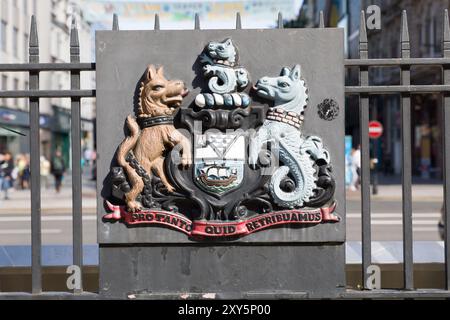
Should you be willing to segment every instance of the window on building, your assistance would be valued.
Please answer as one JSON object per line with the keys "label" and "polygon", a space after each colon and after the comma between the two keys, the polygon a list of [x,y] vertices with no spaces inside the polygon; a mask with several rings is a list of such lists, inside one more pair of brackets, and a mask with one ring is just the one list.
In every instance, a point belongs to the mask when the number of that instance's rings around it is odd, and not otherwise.
{"label": "window on building", "polygon": [[420,22],[417,26],[417,33],[419,36],[419,48],[423,48],[422,47],[424,43],[423,30],[422,24]]}
{"label": "window on building", "polygon": [[[1,80],[2,78],[1,85],[1,90],[6,91],[7,89],[7,85],[8,77],[6,75],[2,75]],[[6,104],[6,99],[4,98],[2,102],[4,104]]]}
{"label": "window on building", "polygon": [[1,6],[2,12],[5,12],[7,16],[8,14],[7,15],[8,11],[8,1],[1,1]]}
{"label": "window on building", "polygon": [[28,57],[29,53],[28,50],[29,42],[29,38],[28,34],[24,34],[24,41],[23,45],[24,55],[24,59],[23,57],[24,62],[28,62]]}
{"label": "window on building", "polygon": [[441,52],[441,40],[439,36],[438,29],[438,22],[435,16],[433,19],[433,38],[434,46],[433,51],[434,49],[433,56],[435,56],[439,53]]}
{"label": "window on building", "polygon": [[[24,107],[26,110],[27,112],[29,109],[29,101],[28,99],[24,99]],[[27,81],[25,81],[24,85],[24,89],[27,90],[29,90],[29,82]]]}
{"label": "window on building", "polygon": [[[16,77],[13,81],[13,90],[19,90],[19,81]],[[18,98],[14,98],[14,103],[16,108],[19,108],[19,100]]]}
{"label": "window on building", "polygon": [[6,91],[7,89],[7,81],[8,79],[6,75],[2,75],[2,79],[1,86],[2,90]]}
{"label": "window on building", "polygon": [[57,58],[60,58],[61,54],[60,50],[62,45],[61,36],[61,35],[58,31],[56,35],[57,36],[56,51]]}
{"label": "window on building", "polygon": [[28,0],[23,0],[23,12],[25,16],[28,16]]}
{"label": "window on building", "polygon": [[2,20],[0,24],[0,38],[1,36],[0,42],[1,48],[5,53],[7,50],[7,22],[3,20]]}
{"label": "window on building", "polygon": [[432,24],[431,19],[427,18],[426,21],[425,39],[426,53],[429,54],[431,53],[432,35]]}
{"label": "window on building", "polygon": [[18,48],[18,43],[19,33],[18,28],[14,27],[13,30],[13,55],[16,57],[20,56],[19,55]]}

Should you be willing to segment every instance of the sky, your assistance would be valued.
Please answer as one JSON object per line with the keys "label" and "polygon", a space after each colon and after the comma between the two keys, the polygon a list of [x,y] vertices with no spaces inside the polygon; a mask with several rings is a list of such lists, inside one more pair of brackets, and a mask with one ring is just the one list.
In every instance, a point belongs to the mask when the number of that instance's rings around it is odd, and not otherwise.
{"label": "sky", "polygon": [[120,0],[80,0],[84,9],[85,17],[93,23],[95,29],[111,28],[113,12],[119,15],[120,30],[145,30],[152,29],[154,24],[154,16],[157,12],[160,17],[160,28],[169,30],[184,29],[193,29],[195,13],[199,13],[201,29],[230,29],[235,28],[236,12],[240,12],[242,19],[242,27],[249,29],[267,28],[274,27],[276,23],[278,12],[283,13],[283,18],[287,20],[295,18],[298,14],[304,0],[215,0],[168,0],[164,1]]}

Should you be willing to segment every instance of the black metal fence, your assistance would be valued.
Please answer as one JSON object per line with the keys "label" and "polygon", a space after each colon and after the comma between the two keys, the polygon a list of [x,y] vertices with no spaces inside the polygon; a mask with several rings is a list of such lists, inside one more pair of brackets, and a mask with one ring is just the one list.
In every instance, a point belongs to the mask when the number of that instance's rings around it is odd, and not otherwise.
{"label": "black metal fence", "polygon": [[[42,295],[42,272],[41,253],[42,249],[41,218],[40,147],[40,123],[39,98],[71,98],[71,103],[72,179],[72,211],[73,239],[73,265],[83,266],[82,219],[82,182],[81,159],[81,117],[80,104],[81,98],[95,97],[95,90],[80,90],[80,71],[95,71],[95,63],[80,63],[80,50],[78,34],[75,20],[73,20],[70,35],[70,63],[39,63],[39,44],[36,20],[33,15],[31,22],[29,44],[29,63],[21,64],[0,64],[0,72],[29,72],[29,90],[1,91],[0,97],[9,98],[28,98],[30,109],[30,162],[31,184],[31,239],[32,257],[31,261],[32,279],[32,295]],[[46,71],[63,71],[70,72],[71,90],[39,90],[39,73]],[[74,295],[83,293],[83,288],[74,291]]]}
{"label": "black metal fence", "polygon": [[[448,13],[446,9],[444,23],[443,58],[410,58],[410,45],[406,10],[403,12],[401,35],[401,57],[389,59],[369,59],[369,52],[364,11],[361,15],[359,50],[360,58],[345,60],[345,68],[359,68],[359,85],[345,87],[346,96],[357,95],[360,100],[360,124],[369,124],[369,99],[370,95],[392,94],[401,95],[402,149],[403,226],[404,290],[368,290],[366,283],[369,275],[367,271],[371,264],[371,243],[370,172],[369,132],[368,125],[361,125],[361,175],[362,252],[362,269],[364,290],[347,290],[341,298],[450,298],[450,237],[450,127],[444,125],[444,168],[445,253],[445,290],[414,290],[413,233],[412,208],[411,117],[411,95],[425,93],[441,93],[444,100],[443,116],[444,124],[450,123],[450,27]],[[31,203],[32,293],[0,293],[0,297],[15,297],[102,298],[95,294],[84,292],[83,287],[72,294],[42,291],[41,237],[41,226],[39,98],[71,98],[71,107],[72,172],[73,230],[73,264],[82,267],[83,263],[82,220],[82,190],[80,118],[80,102],[82,98],[91,98],[96,96],[95,90],[84,90],[80,88],[80,72],[95,71],[95,63],[80,63],[80,49],[76,22],[72,21],[70,36],[70,63],[39,63],[39,48],[36,18],[32,16],[29,44],[29,63],[19,64],[0,64],[0,72],[29,72],[29,90],[0,91],[0,98],[28,98],[30,103]],[[442,66],[444,83],[440,85],[411,85],[411,66]],[[71,72],[71,90],[39,90],[39,73],[48,71],[60,71]],[[398,67],[401,71],[401,85],[371,86],[369,82],[369,71],[370,67]],[[119,30],[118,16],[114,15],[112,30]],[[200,17],[195,15],[194,29],[200,29]],[[241,18],[239,12],[236,17],[236,29],[241,29]],[[159,18],[156,14],[154,25],[155,31],[160,29]],[[278,28],[283,28],[283,18],[278,14]],[[322,12],[320,18],[320,27],[325,28]]]}

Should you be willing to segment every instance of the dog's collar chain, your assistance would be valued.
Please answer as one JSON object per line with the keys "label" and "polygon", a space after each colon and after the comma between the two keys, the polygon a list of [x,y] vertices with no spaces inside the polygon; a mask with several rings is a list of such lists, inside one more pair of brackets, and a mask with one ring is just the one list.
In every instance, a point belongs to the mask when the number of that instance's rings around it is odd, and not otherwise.
{"label": "dog's collar chain", "polygon": [[137,121],[141,129],[142,129],[159,125],[173,124],[173,122],[174,118],[170,116],[160,116],[158,117],[141,117],[137,118]]}
{"label": "dog's collar chain", "polygon": [[300,130],[302,125],[304,121],[304,116],[298,114],[294,112],[286,111],[282,109],[278,108],[270,108],[267,114],[267,120],[269,120],[284,123],[292,126],[299,130]]}

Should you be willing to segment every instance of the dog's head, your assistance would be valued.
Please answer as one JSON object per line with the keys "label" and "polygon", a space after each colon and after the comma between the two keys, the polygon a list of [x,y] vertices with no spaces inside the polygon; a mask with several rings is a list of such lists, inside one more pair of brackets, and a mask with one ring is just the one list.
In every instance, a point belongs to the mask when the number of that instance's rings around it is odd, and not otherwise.
{"label": "dog's head", "polygon": [[281,72],[280,76],[276,77],[264,77],[258,80],[255,86],[258,96],[268,100],[273,101],[277,104],[283,104],[298,100],[306,100],[304,101],[297,101],[301,104],[306,103],[307,96],[305,83],[301,76],[301,70],[300,65],[296,65],[292,70],[288,67],[284,67]]}
{"label": "dog's head", "polygon": [[185,88],[185,84],[179,80],[167,80],[164,76],[163,66],[156,69],[154,65],[149,65],[146,71],[145,79],[141,84],[139,104],[139,107],[137,116],[148,116],[152,117],[161,116],[170,116],[174,114],[181,105],[183,98],[188,94],[188,90]]}

